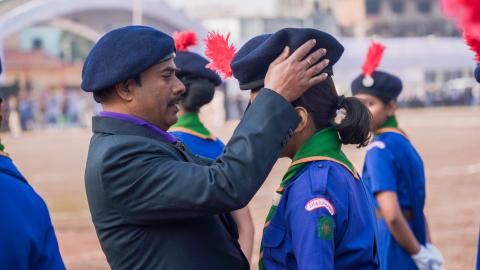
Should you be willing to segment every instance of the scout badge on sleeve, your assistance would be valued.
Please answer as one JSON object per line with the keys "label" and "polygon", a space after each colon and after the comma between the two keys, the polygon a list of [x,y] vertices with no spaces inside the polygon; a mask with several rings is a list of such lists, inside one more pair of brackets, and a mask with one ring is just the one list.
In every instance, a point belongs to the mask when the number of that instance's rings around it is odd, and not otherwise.
{"label": "scout badge on sleeve", "polygon": [[305,209],[310,212],[316,209],[323,208],[325,208],[332,216],[335,215],[336,210],[335,209],[335,208],[330,201],[324,198],[315,198],[307,202],[306,206],[305,204]]}
{"label": "scout badge on sleeve", "polygon": [[328,216],[320,216],[318,222],[317,232],[317,236],[321,239],[326,240],[333,240],[334,230],[334,222],[332,217]]}

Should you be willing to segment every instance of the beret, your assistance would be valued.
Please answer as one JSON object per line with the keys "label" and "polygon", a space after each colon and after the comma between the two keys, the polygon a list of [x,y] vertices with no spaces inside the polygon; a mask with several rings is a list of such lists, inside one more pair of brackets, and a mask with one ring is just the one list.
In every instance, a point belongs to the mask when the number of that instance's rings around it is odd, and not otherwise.
{"label": "beret", "polygon": [[222,81],[220,77],[217,73],[210,69],[205,67],[209,62],[208,60],[196,53],[187,51],[182,51],[177,53],[176,57],[174,59],[175,64],[180,70],[177,74],[178,77],[182,77],[184,76],[191,77],[189,76],[208,79],[211,82],[216,86],[220,85]]}
{"label": "beret", "polygon": [[290,49],[290,52],[293,52],[310,39],[314,39],[317,41],[315,47],[310,51],[312,52],[321,48],[325,48],[328,52],[324,58],[329,59],[329,64],[323,71],[333,76],[333,66],[339,59],[343,53],[344,48],[334,37],[329,34],[316,29],[304,28],[284,28],[272,34],[265,34],[252,38],[244,44],[236,54],[231,64],[233,75],[238,81],[242,90],[247,90],[263,86],[265,77],[269,66],[282,52],[287,45]]}
{"label": "beret", "polygon": [[151,27],[143,26],[128,26],[115,29],[104,35],[92,48],[85,61],[82,72],[82,80],[81,87],[84,91],[91,92],[102,90],[127,80],[138,75],[155,64],[171,58],[175,56],[175,45],[172,37]]}
{"label": "beret", "polygon": [[396,99],[402,91],[403,87],[402,81],[396,76],[386,72],[376,71],[372,73],[373,83],[371,86],[365,86],[364,81],[364,75],[362,74],[355,78],[351,84],[351,89],[353,95],[361,93],[365,93],[373,95],[378,97],[383,100],[387,100]]}

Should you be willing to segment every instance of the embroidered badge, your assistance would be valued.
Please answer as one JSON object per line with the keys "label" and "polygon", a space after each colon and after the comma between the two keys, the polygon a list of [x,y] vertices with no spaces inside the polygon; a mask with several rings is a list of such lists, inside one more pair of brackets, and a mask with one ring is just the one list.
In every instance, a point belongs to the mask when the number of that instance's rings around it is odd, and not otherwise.
{"label": "embroidered badge", "polygon": [[324,198],[315,198],[311,200],[306,203],[305,208],[309,212],[319,208],[324,208],[332,215],[334,215],[336,211],[334,206],[328,200]]}
{"label": "embroidered badge", "polygon": [[367,147],[366,150],[368,151],[374,148],[385,149],[385,147],[386,147],[384,143],[380,141],[373,141],[375,142],[371,142]]}
{"label": "embroidered badge", "polygon": [[333,238],[334,226],[334,222],[332,217],[328,216],[320,216],[318,222],[317,231],[317,235],[320,239],[327,240],[332,240]]}

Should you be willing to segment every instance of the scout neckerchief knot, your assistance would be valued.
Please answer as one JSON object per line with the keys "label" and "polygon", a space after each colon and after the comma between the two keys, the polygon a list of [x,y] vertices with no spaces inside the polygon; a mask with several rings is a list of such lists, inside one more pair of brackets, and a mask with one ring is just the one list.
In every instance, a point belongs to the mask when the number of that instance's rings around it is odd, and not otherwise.
{"label": "scout neckerchief knot", "polygon": [[[294,157],[290,166],[283,178],[278,189],[276,190],[272,205],[268,213],[264,227],[264,229],[269,226],[270,222],[274,215],[284,191],[287,186],[297,175],[307,163],[322,160],[332,161],[344,166],[356,179],[360,179],[353,165],[348,159],[341,149],[341,143],[337,133],[333,127],[329,127],[318,132],[307,140],[301,147]],[[265,268],[262,261],[263,249],[263,245],[260,248],[260,254],[259,269],[264,270]]]}
{"label": "scout neckerchief knot", "polygon": [[398,123],[395,116],[390,116],[379,129],[374,132],[376,136],[386,132],[391,132],[399,134],[403,136],[408,139],[408,137],[405,132],[401,129],[399,128]]}
{"label": "scout neckerchief knot", "polygon": [[177,123],[171,127],[169,131],[171,132],[175,131],[182,132],[198,137],[203,139],[216,140],[215,136],[211,134],[209,130],[207,130],[200,120],[197,113],[187,113],[186,114],[179,116]]}

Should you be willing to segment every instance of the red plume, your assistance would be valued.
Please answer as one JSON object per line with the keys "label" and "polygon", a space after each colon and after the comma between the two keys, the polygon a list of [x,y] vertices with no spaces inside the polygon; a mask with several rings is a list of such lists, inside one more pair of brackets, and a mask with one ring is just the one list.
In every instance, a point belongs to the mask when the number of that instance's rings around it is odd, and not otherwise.
{"label": "red plume", "polygon": [[442,7],[444,12],[446,16],[453,17],[457,23],[457,26],[461,29],[470,33],[477,36],[480,36],[480,1],[476,0],[442,0]]}
{"label": "red plume", "polygon": [[480,62],[480,37],[475,37],[465,32],[464,34],[464,38],[467,44],[470,48],[475,54],[475,58],[477,62]]}
{"label": "red plume", "polygon": [[363,73],[365,77],[371,77],[371,76],[380,63],[381,60],[385,49],[385,46],[379,43],[373,42],[372,43],[369,48],[368,51],[365,61],[362,67]]}
{"label": "red plume", "polygon": [[173,34],[173,38],[175,42],[175,46],[177,51],[187,51],[189,47],[194,46],[198,44],[198,40],[196,35],[194,32],[190,31],[183,31],[181,32],[174,32]]}
{"label": "red plume", "polygon": [[236,53],[236,49],[233,44],[229,44],[230,33],[225,37],[218,33],[214,32],[209,32],[206,39],[204,41],[206,45],[205,55],[211,60],[211,63],[207,64],[206,67],[223,74],[225,78],[232,77],[232,71],[230,65],[232,60]]}

